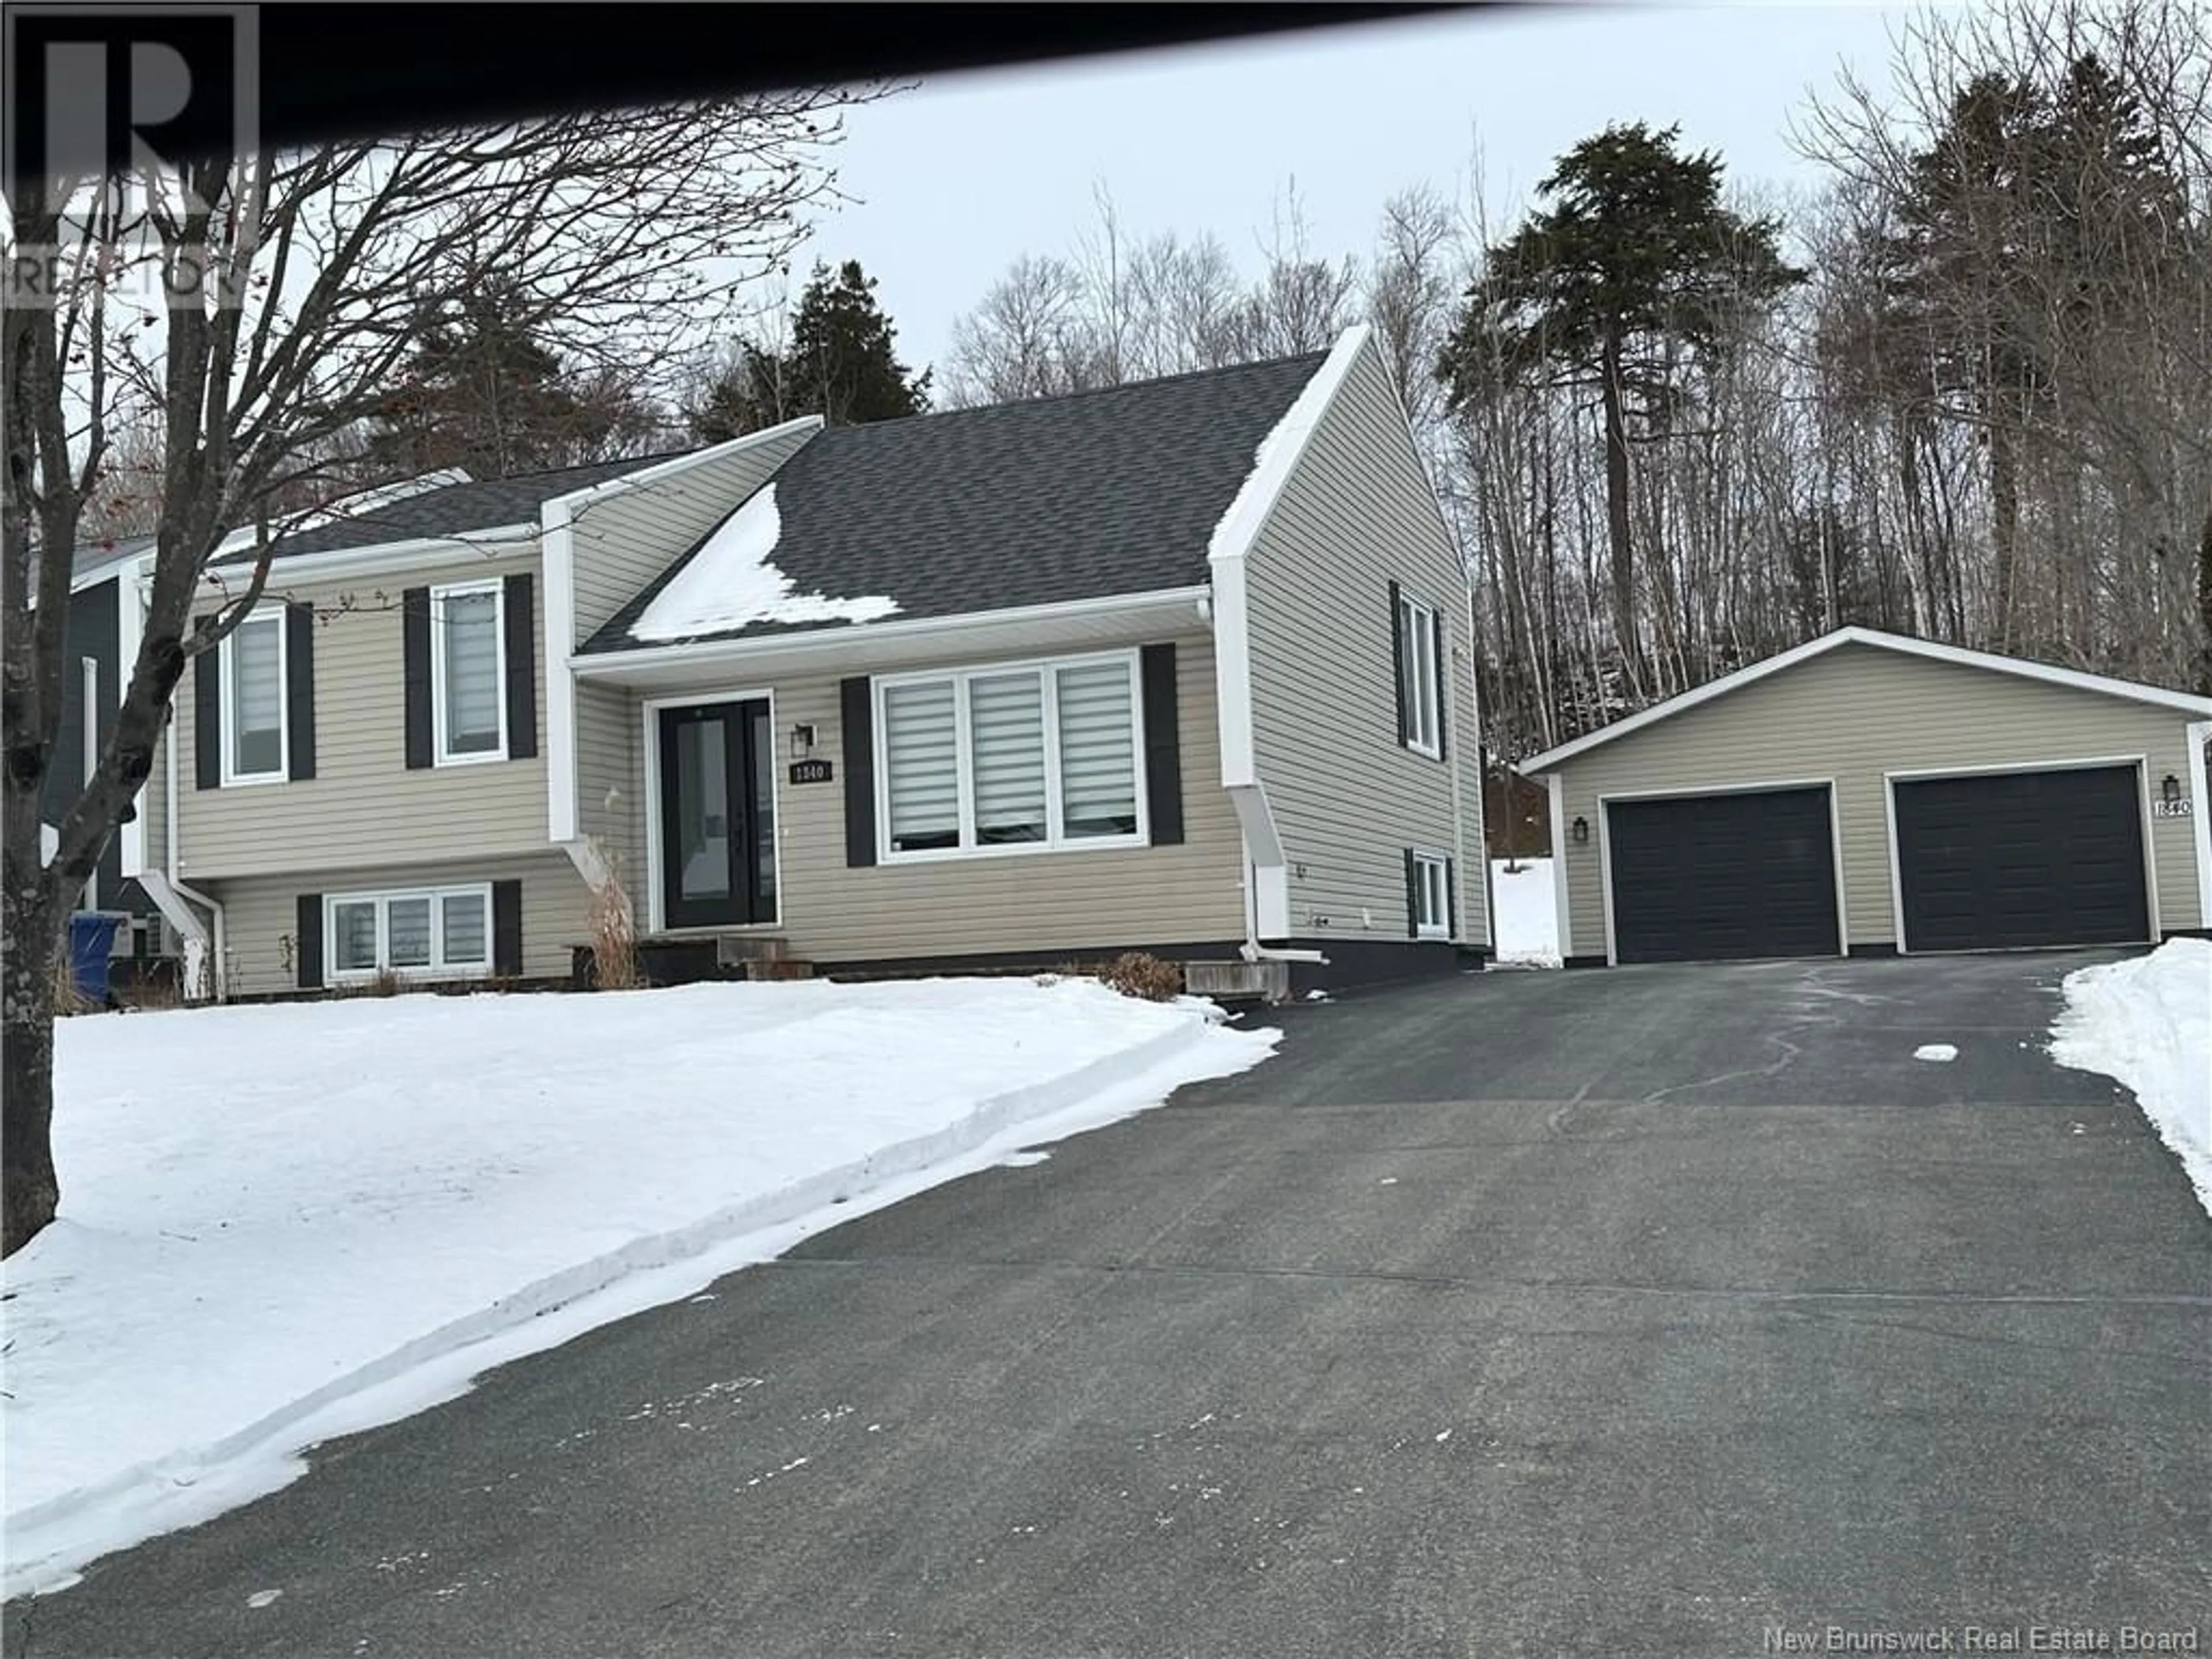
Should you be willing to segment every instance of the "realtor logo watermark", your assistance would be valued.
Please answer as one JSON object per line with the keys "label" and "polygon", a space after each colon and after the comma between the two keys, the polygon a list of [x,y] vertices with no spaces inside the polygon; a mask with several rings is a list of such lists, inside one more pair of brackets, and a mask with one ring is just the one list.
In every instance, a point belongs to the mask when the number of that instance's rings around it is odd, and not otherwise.
{"label": "realtor logo watermark", "polygon": [[2123,1623],[2107,1626],[2050,1625],[1999,1626],[1971,1624],[1883,1627],[1830,1625],[1798,1626],[1767,1626],[1762,1634],[1761,1652],[1767,1655],[1916,1654],[2197,1654],[2202,1651],[2200,1630],[2197,1626]]}
{"label": "realtor logo watermark", "polygon": [[176,304],[207,303],[206,275],[172,252],[166,280],[151,258],[161,245],[147,209],[157,201],[172,223],[225,205],[202,199],[197,188],[221,179],[222,161],[254,153],[258,144],[257,7],[250,5],[95,6],[22,3],[5,8],[0,178],[10,215],[9,295],[11,303],[52,303],[90,273],[124,289],[168,294]]}

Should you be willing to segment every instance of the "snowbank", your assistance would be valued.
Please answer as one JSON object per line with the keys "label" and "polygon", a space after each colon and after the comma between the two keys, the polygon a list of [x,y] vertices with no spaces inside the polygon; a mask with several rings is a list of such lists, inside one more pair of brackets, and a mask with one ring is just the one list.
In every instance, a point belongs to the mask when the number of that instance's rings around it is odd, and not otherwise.
{"label": "snowbank", "polygon": [[714,529],[696,555],[648,604],[629,632],[639,641],[669,641],[738,629],[758,621],[794,623],[873,621],[897,613],[899,605],[885,595],[843,599],[793,593],[792,580],[771,562],[782,529],[773,483],[750,496]]}
{"label": "snowbank", "polygon": [[2212,1214],[2212,941],[2185,939],[2170,941],[2149,955],[2075,971],[2063,981],[2064,1006],[2053,1027],[2052,1058],[2063,1066],[2107,1074],[2131,1090],[2166,1145],[2179,1155],[2203,1206]]}
{"label": "snowbank", "polygon": [[62,1218],[7,1265],[5,1595],[56,1587],[94,1557],[234,1506],[295,1478],[304,1447],[447,1399],[478,1372],[781,1253],[809,1232],[1049,1139],[1141,1110],[1185,1082],[1246,1069],[1270,1052],[1277,1034],[1232,1030],[1204,1003],[1140,1004],[1086,981],[936,981],[915,983],[714,985],[614,995],[428,996],[75,1018],[58,1029],[57,1151],[65,1187]]}
{"label": "snowbank", "polygon": [[1498,962],[1557,968],[1562,963],[1552,860],[1543,858],[1520,860],[1516,870],[1505,860],[1493,860],[1491,866],[1494,899],[1493,935]]}

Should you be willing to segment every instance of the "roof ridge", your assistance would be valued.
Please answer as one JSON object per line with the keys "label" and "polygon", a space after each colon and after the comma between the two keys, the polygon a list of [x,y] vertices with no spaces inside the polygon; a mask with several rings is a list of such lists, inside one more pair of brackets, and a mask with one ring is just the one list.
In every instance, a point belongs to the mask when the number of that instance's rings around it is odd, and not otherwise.
{"label": "roof ridge", "polygon": [[825,426],[823,436],[839,433],[879,429],[922,421],[939,421],[1006,410],[1066,404],[1077,400],[1118,393],[1131,393],[1190,381],[1303,363],[1318,367],[1329,355],[1328,348],[1182,371],[1167,374],[1036,395],[1010,398],[987,404],[921,410],[911,415],[866,422],[835,423]]}

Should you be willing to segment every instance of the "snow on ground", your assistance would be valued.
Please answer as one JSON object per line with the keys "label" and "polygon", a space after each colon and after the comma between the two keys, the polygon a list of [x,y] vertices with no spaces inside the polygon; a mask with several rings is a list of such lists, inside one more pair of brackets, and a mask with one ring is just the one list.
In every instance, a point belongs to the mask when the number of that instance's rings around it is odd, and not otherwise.
{"label": "snow on ground", "polygon": [[2149,954],[2074,972],[2063,982],[2064,1006],[2053,1026],[2052,1057],[2061,1065],[2109,1075],[2131,1090],[2166,1145],[2179,1156],[2202,1205],[2212,1214],[2212,941],[2180,938]]}
{"label": "snow on ground", "polygon": [[302,1448],[448,1399],[482,1370],[635,1310],[689,1297],[720,1274],[783,1252],[810,1232],[1053,1139],[1142,1110],[1184,1082],[1244,1070],[1268,1054],[1279,1034],[1232,1030],[1205,1003],[1139,1003],[1085,980],[723,984],[608,995],[419,996],[77,1018],[58,1030],[56,1140],[64,1191],[61,1218],[6,1265],[4,1595],[55,1587],[96,1555],[218,1513],[294,1479]]}
{"label": "snow on ground", "polygon": [[1959,1051],[1955,1045],[1941,1042],[1923,1044],[1916,1048],[1913,1056],[1916,1060],[1932,1062],[1947,1063],[1956,1060]]}
{"label": "snow on ground", "polygon": [[1519,860],[1517,868],[1509,860],[1493,860],[1491,866],[1495,908],[1493,928],[1497,961],[1557,968],[1562,962],[1551,859]]}
{"label": "snow on ground", "polygon": [[648,604],[629,631],[639,641],[667,641],[741,628],[756,621],[793,623],[873,621],[897,613],[899,605],[887,596],[842,599],[793,593],[792,580],[771,562],[781,528],[773,483],[754,494],[714,529],[699,551]]}

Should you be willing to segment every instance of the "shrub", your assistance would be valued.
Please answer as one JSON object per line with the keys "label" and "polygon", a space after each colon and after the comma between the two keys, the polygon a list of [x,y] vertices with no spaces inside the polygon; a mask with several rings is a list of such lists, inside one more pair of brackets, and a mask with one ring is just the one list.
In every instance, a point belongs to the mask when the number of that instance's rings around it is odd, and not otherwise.
{"label": "shrub", "polygon": [[1183,973],[1180,965],[1144,952],[1127,952],[1109,962],[1100,970],[1099,977],[1105,984],[1125,995],[1150,1001],[1166,1001],[1182,994],[1183,988]]}
{"label": "shrub", "polygon": [[57,958],[52,969],[52,990],[54,1011],[58,1018],[96,1012],[98,1006],[82,994],[77,986],[68,952],[65,949]]}

